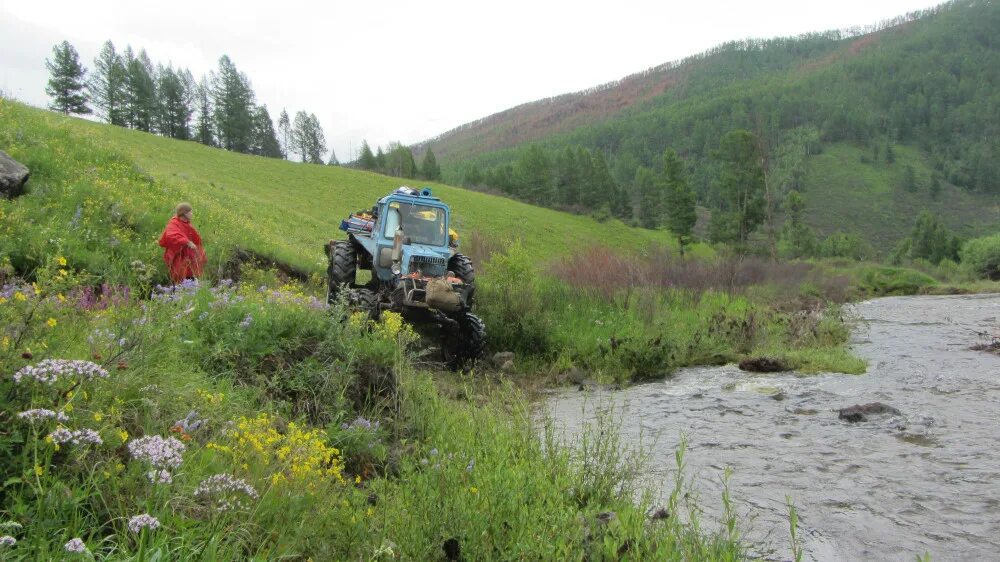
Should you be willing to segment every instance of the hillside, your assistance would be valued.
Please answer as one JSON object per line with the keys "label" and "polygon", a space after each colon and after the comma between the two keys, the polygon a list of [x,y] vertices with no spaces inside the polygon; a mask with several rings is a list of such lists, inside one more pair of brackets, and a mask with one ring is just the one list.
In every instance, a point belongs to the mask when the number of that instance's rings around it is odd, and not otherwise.
{"label": "hillside", "polygon": [[[0,202],[12,225],[19,224],[18,216],[32,216],[31,207],[44,206],[47,225],[33,225],[32,230],[58,234],[58,245],[79,250],[71,253],[91,261],[77,265],[105,275],[117,259],[128,263],[136,259],[158,265],[161,252],[155,241],[178,200],[191,200],[196,210],[196,223],[208,244],[211,267],[221,268],[236,248],[248,249],[311,274],[324,272],[323,242],[343,236],[338,224],[349,212],[370,207],[374,201],[406,181],[338,167],[308,165],[239,154],[54,114],[0,99],[0,148],[26,164],[34,173],[28,186],[44,186],[14,203]],[[630,228],[614,221],[605,223],[439,184],[429,184],[438,196],[451,205],[462,243],[484,238],[495,245],[518,237],[539,262],[554,259],[568,250],[595,241],[608,241],[637,249],[653,241],[667,243],[666,235]],[[2,248],[18,269],[25,270],[51,250],[52,239],[10,234]],[[66,233],[66,224],[81,226]]]}
{"label": "hillside", "polygon": [[[1000,6],[990,2],[952,3],[899,18],[874,30],[819,33],[790,38],[733,42],[676,63],[667,64],[591,90],[526,104],[445,133],[416,147],[432,146],[448,181],[492,186],[529,200],[537,188],[521,189],[519,168],[530,144],[542,147],[554,163],[566,147],[581,147],[604,156],[616,182],[631,193],[636,206],[635,175],[640,167],[656,168],[665,148],[675,149],[684,159],[701,204],[712,209],[718,196],[715,190],[717,170],[711,157],[724,133],[742,127],[757,135],[772,165],[795,169],[776,185],[779,197],[792,187],[804,193],[809,206],[808,222],[825,234],[833,228],[862,233],[877,245],[889,244],[906,235],[907,221],[894,221],[892,230],[850,210],[868,205],[882,213],[926,208],[941,214],[948,225],[968,235],[990,230],[997,220],[995,200],[1000,188],[1000,113],[1000,58],[995,31],[1000,25]],[[887,207],[879,201],[855,201],[861,183],[880,193],[892,191],[897,205]],[[854,161],[839,159],[837,174],[825,174],[821,154],[828,149],[839,155],[854,150]],[[917,189],[899,189],[908,165],[918,177]],[[943,187],[939,201],[926,196],[932,183]],[[894,151],[910,155],[901,163],[894,163],[887,154]],[[791,162],[781,162],[789,153],[795,156]],[[825,219],[830,215],[844,218],[834,222]]]}

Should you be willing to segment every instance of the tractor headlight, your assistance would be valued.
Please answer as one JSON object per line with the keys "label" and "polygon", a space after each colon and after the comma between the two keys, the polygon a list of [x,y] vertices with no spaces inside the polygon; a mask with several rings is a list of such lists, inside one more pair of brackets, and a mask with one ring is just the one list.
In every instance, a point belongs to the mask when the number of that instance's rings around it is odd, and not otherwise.
{"label": "tractor headlight", "polygon": [[392,273],[395,275],[399,275],[401,272],[401,268],[399,263],[393,263],[390,268]]}

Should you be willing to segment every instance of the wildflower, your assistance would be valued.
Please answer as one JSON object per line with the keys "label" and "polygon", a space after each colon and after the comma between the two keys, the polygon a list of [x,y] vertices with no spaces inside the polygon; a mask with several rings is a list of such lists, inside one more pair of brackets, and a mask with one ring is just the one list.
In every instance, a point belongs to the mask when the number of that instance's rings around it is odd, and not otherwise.
{"label": "wildflower", "polygon": [[22,302],[26,301],[27,299],[26,297],[22,292],[18,291],[19,292],[15,292],[14,296],[15,300]]}
{"label": "wildflower", "polygon": [[27,420],[33,422],[48,419],[55,419],[58,421],[68,421],[68,416],[63,412],[57,412],[46,409],[31,409],[17,414],[18,418]]}
{"label": "wildflower", "polygon": [[469,488],[470,493],[474,494],[478,494],[478,488],[474,486],[473,486]]}
{"label": "wildflower", "polygon": [[154,530],[160,527],[160,523],[158,519],[148,514],[140,514],[142,515],[133,516],[128,523],[128,527],[131,532],[138,534],[145,528],[152,530]]}
{"label": "wildflower", "polygon": [[356,475],[355,478],[355,484],[360,484],[361,482],[361,477],[360,475]]}
{"label": "wildflower", "polygon": [[155,468],[178,468],[182,462],[182,455],[186,448],[184,444],[176,438],[170,437],[165,439],[159,436],[148,436],[132,440],[128,444],[128,448],[131,455],[135,460],[147,462]]}
{"label": "wildflower", "polygon": [[15,383],[20,383],[22,379],[29,378],[44,384],[52,385],[62,378],[74,377],[84,380],[91,380],[95,378],[109,378],[108,372],[98,365],[89,361],[79,360],[46,359],[33,366],[29,365],[19,370],[13,377]]}
{"label": "wildflower", "polygon": [[84,542],[81,538],[74,538],[64,544],[64,550],[71,553],[83,553],[87,551],[87,548]]}
{"label": "wildflower", "polygon": [[67,261],[65,257],[61,256],[60,256],[56,258],[57,263],[61,266],[65,266],[67,265]]}
{"label": "wildflower", "polygon": [[429,453],[430,456],[437,456],[439,453],[437,448],[432,448],[430,452]]}
{"label": "wildflower", "polygon": [[378,430],[380,426],[380,422],[376,420],[373,422],[363,417],[360,416],[349,424],[345,423],[341,423],[341,429],[346,430],[354,430],[356,429],[370,431],[374,431]]}
{"label": "wildflower", "polygon": [[253,318],[251,314],[247,314],[243,320],[239,323],[239,327],[242,329],[248,329],[251,324],[253,320]]}
{"label": "wildflower", "polygon": [[100,445],[104,442],[96,431],[90,429],[70,430],[64,427],[60,427],[49,434],[50,441],[59,444],[71,443],[75,445],[88,444]]}
{"label": "wildflower", "polygon": [[470,459],[469,463],[467,464],[466,471],[467,472],[471,473],[473,471],[475,464],[475,459],[473,458],[474,459]]}
{"label": "wildflower", "polygon": [[100,412],[95,412],[93,415],[93,419],[97,422],[101,422],[103,419],[103,414]]}
{"label": "wildflower", "polygon": [[49,328],[53,328],[56,327],[57,323],[58,323],[56,319],[50,317],[46,322],[46,323]]}
{"label": "wildflower", "polygon": [[7,298],[5,297],[0,296],[0,305],[4,304],[7,302]]}
{"label": "wildflower", "polygon": [[151,483],[156,484],[168,484],[172,483],[172,477],[171,473],[166,470],[161,469],[159,470],[154,470],[147,472],[147,477]]}
{"label": "wildflower", "polygon": [[65,303],[66,299],[66,298],[62,293],[58,293],[57,295],[57,299],[58,299],[60,303]]}
{"label": "wildflower", "polygon": [[194,493],[195,498],[207,501],[219,512],[235,509],[240,509],[244,507],[243,500],[245,496],[255,500],[259,497],[257,491],[248,483],[244,480],[231,475],[223,473],[214,475],[202,481]]}
{"label": "wildflower", "polygon": [[119,428],[118,427],[117,432],[119,438],[122,443],[126,442],[128,440],[129,434],[126,430]]}
{"label": "wildflower", "polygon": [[14,537],[10,536],[0,536],[0,546],[14,546],[17,541]]}
{"label": "wildflower", "polygon": [[41,466],[36,464],[35,466],[34,464],[34,471],[35,475],[39,477],[43,476],[45,471],[44,467]]}

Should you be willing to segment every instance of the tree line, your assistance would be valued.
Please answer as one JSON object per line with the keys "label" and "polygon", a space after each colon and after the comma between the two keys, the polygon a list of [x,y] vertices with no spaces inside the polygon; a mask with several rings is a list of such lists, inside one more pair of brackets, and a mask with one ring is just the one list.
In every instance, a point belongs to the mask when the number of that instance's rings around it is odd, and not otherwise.
{"label": "tree line", "polygon": [[363,140],[361,149],[357,160],[351,163],[351,167],[355,168],[403,178],[422,179],[433,181],[441,181],[441,169],[431,148],[427,148],[419,168],[411,149],[398,142],[393,142],[384,150],[380,145],[374,153],[367,141]]}
{"label": "tree line", "polygon": [[[119,53],[111,40],[103,44],[90,71],[83,65],[75,48],[67,40],[54,46],[51,60],[46,58],[46,66],[51,75],[45,91],[53,99],[49,108],[68,114],[95,114],[107,123],[182,140],[190,140],[231,151],[275,158],[299,158],[304,162],[322,164],[328,148],[322,126],[314,113],[299,110],[292,119],[284,108],[281,112],[276,126],[266,105],[258,103],[250,79],[225,55],[220,57],[217,69],[196,80],[189,69],[154,63],[143,48],[137,53],[129,46]],[[338,164],[331,150],[327,163]]]}

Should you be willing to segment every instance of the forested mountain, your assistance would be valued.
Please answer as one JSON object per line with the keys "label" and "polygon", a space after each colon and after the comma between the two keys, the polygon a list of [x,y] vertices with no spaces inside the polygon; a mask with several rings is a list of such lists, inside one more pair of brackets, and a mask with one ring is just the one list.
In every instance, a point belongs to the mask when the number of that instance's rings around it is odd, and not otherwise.
{"label": "forested mountain", "polygon": [[[667,64],[591,90],[526,104],[460,127],[415,147],[416,156],[431,145],[447,181],[496,190],[545,205],[593,211],[600,209],[639,222],[647,196],[642,185],[649,177],[642,169],[661,169],[665,149],[679,153],[700,204],[713,210],[721,207],[719,143],[730,130],[751,132],[775,209],[791,190],[803,192],[810,224],[860,231],[876,242],[891,242],[907,233],[885,231],[887,224],[862,224],[851,211],[834,224],[820,219],[817,204],[857,204],[845,198],[883,193],[885,204],[907,203],[887,210],[893,231],[911,226],[914,209],[931,208],[955,229],[982,230],[997,219],[996,201],[1000,191],[1000,16],[999,4],[988,0],[954,2],[865,29],[834,31],[789,38],[732,42],[676,63]],[[597,195],[588,200],[579,183],[569,189],[566,175],[580,172],[566,165],[568,154],[587,154],[587,164],[608,169],[614,185],[591,181]]]}

